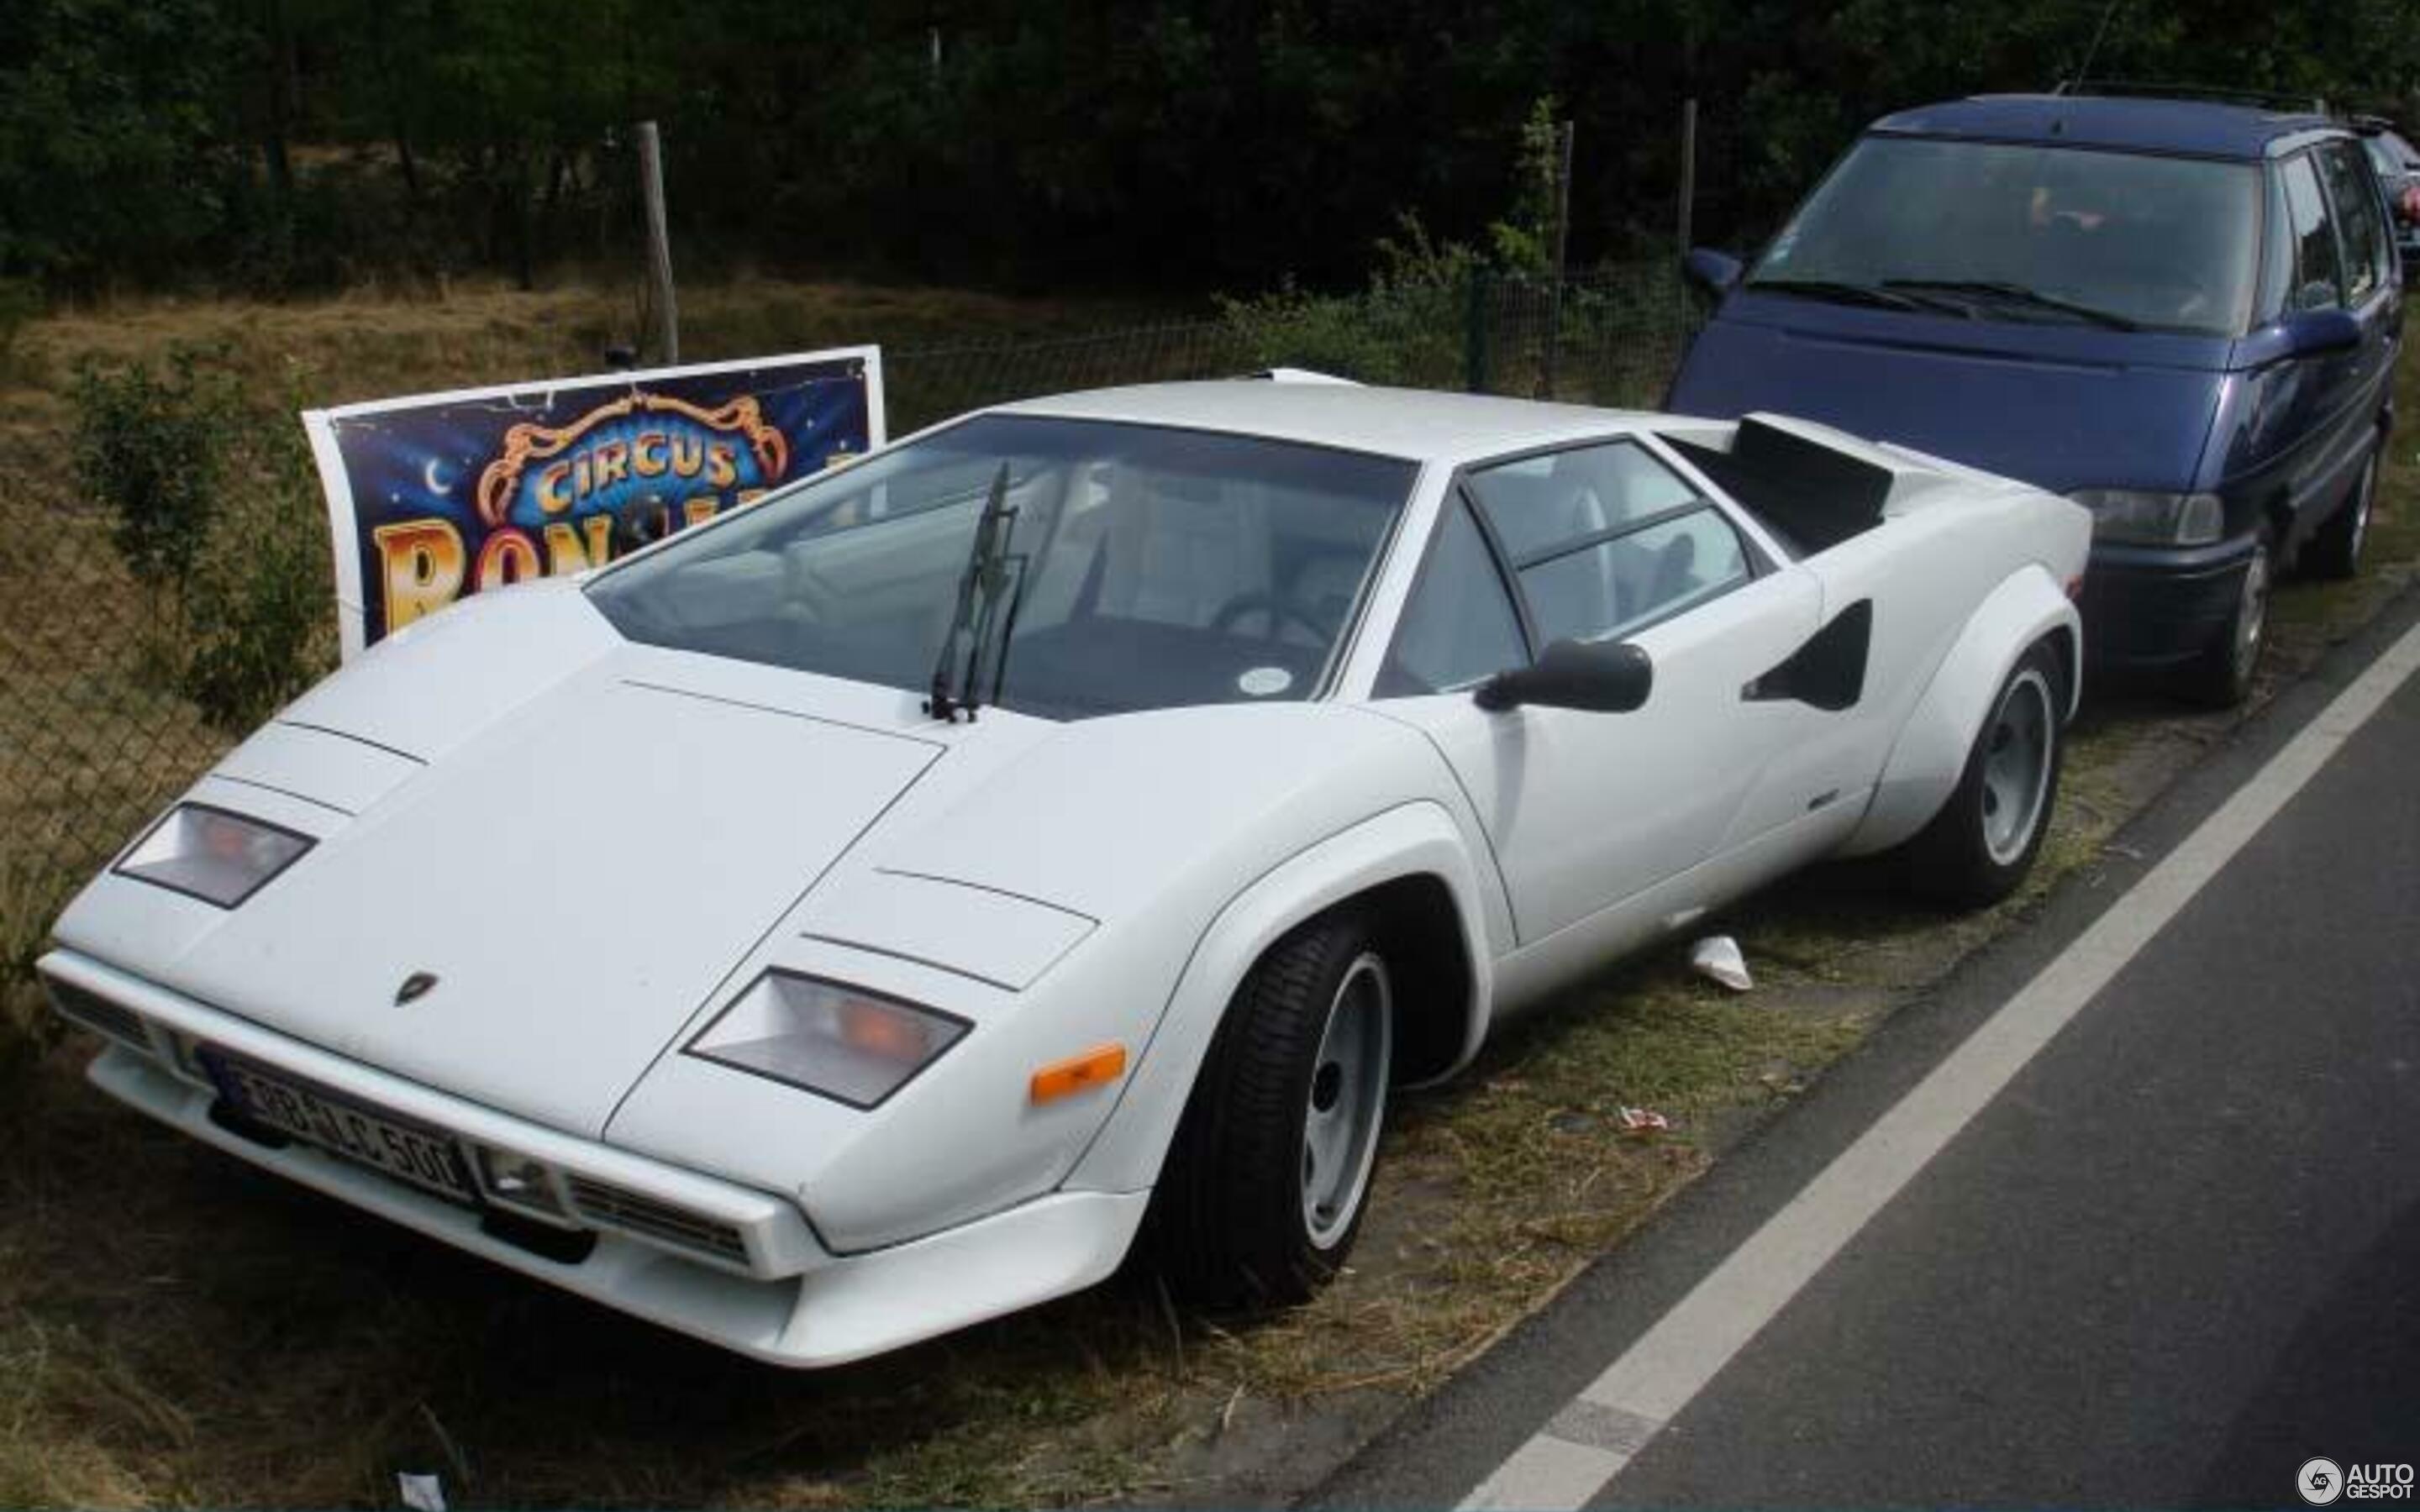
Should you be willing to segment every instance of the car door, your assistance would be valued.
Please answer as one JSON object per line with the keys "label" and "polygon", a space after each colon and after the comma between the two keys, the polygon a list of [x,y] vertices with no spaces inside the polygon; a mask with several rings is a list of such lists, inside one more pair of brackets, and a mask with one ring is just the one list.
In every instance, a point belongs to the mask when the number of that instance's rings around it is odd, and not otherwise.
{"label": "car door", "polygon": [[[1746,698],[1749,684],[1789,657],[1815,633],[1821,592],[1808,573],[1767,555],[1726,511],[1637,441],[1625,439],[1520,456],[1467,471],[1450,493],[1374,686],[1375,708],[1424,729],[1453,768],[1494,847],[1522,943],[1530,943],[1686,870],[1744,838],[1734,828],[1775,755],[1804,737],[1816,712],[1799,702]],[[1493,672],[1531,660],[1547,643],[1561,639],[1629,640],[1653,658],[1654,686],[1644,706],[1621,715],[1526,705],[1494,713],[1477,707],[1471,690]]]}
{"label": "car door", "polygon": [[[2323,498],[2341,456],[2365,358],[2358,347],[2350,351],[2300,358],[2285,356],[2247,373],[2245,412],[2252,420],[2234,445],[2227,468],[2230,490],[2265,499],[2283,494],[2297,514],[2296,534],[2306,534],[2314,517],[2311,501]],[[2278,288],[2262,304],[2281,319],[2314,310],[2350,308],[2348,290],[2357,285],[2348,278],[2344,254],[2315,152],[2305,149],[2275,163],[2269,256]]]}
{"label": "car door", "polygon": [[2338,235],[2347,308],[2362,326],[2362,339],[2346,365],[2345,390],[2333,415],[2319,502],[2332,506],[2350,482],[2375,440],[2374,424],[2399,351],[2402,293],[2382,200],[2374,175],[2360,146],[2350,138],[2323,144],[2313,155]]}

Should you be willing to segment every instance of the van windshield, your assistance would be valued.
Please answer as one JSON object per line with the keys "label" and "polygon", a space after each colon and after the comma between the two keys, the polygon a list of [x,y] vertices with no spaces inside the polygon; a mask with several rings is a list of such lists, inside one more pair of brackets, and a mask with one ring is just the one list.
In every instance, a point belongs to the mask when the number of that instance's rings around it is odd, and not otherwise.
{"label": "van windshield", "polygon": [[2242,334],[2251,315],[2259,246],[2260,182],[2257,164],[2067,147],[1879,136],[1863,139],[1766,250],[1747,282],[1768,292],[1924,310],[1975,319],[2073,324],[2226,335]]}

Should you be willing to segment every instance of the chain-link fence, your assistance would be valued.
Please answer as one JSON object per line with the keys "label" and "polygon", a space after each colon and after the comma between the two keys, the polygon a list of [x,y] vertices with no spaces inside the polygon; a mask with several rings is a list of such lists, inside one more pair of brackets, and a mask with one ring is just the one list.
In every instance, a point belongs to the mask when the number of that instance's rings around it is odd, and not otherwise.
{"label": "chain-link fence", "polygon": [[[1228,307],[1220,318],[1043,339],[979,341],[903,348],[885,354],[889,429],[896,436],[971,408],[1023,397],[1109,385],[1240,375],[1276,366],[1305,366],[1363,380],[1637,408],[1657,403],[1695,324],[1694,309],[1668,266],[1620,268],[1556,284],[1470,270],[1354,297],[1289,295]],[[106,509],[50,491],[0,486],[0,975],[25,963],[70,889],[231,744],[178,689],[181,630],[177,610],[130,576],[115,547]],[[69,437],[0,430],[0,479],[60,472]]]}

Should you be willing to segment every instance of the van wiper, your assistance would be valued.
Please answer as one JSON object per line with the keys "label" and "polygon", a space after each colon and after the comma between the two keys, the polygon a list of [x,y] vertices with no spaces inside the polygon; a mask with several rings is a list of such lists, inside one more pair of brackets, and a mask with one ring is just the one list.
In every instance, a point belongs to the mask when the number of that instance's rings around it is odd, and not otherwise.
{"label": "van wiper", "polygon": [[1824,301],[1907,311],[1945,308],[1941,304],[1889,288],[1846,281],[1809,279],[1755,279],[1745,286],[1753,291],[1779,294]]}
{"label": "van wiper", "polygon": [[1888,279],[1883,282],[1891,290],[1914,290],[1950,295],[1969,295],[2001,302],[2068,315],[2109,330],[2131,331],[2141,330],[2140,323],[2116,313],[2050,296],[2022,285],[2002,281]]}
{"label": "van wiper", "polygon": [[[961,714],[971,723],[982,702],[997,700],[1027,563],[1025,555],[1010,553],[1007,548],[1018,511],[1006,505],[1011,466],[1004,460],[991,483],[959,588],[955,609],[934,671],[925,712],[954,723]],[[991,665],[987,699],[979,686],[986,660]]]}

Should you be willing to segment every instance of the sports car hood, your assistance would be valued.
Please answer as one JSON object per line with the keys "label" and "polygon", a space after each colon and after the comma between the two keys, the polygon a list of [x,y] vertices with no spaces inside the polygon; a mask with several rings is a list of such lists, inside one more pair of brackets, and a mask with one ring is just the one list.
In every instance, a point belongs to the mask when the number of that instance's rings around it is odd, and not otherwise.
{"label": "sports car hood", "polygon": [[1957,319],[1832,306],[1774,295],[1736,294],[1696,338],[1666,408],[1723,419],[1761,410],[1821,421],[1858,436],[1892,441],[2062,493],[2085,486],[2190,489],[2215,415],[2230,346],[2225,338]]}
{"label": "sports car hood", "polygon": [[[507,695],[488,699],[458,686],[443,717],[396,719],[399,693],[363,703],[384,711],[373,735],[349,714],[355,674],[341,676],[265,733],[308,731],[334,741],[380,740],[405,756],[429,758],[242,905],[211,923],[170,963],[129,962],[172,987],[325,1047],[575,1133],[599,1134],[614,1106],[694,1010],[861,832],[941,754],[942,747],[908,732],[861,727],[739,696],[721,667],[539,624],[527,627],[558,648],[552,659],[486,638],[522,658]],[[361,664],[364,675],[425,691],[440,658],[434,646]],[[407,1003],[398,987],[415,972],[433,975],[436,986]],[[240,750],[222,773],[256,771]],[[587,614],[575,596],[563,595],[562,614]]]}

